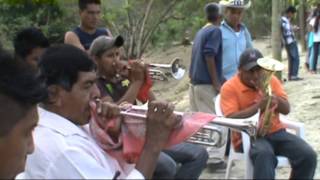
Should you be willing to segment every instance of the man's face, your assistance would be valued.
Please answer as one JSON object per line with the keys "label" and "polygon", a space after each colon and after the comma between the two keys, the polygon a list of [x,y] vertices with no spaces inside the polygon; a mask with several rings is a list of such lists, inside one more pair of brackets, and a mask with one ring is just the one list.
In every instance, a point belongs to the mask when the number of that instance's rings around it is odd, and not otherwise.
{"label": "man's face", "polygon": [[18,174],[24,170],[25,166],[25,162],[28,154],[31,154],[34,150],[34,146],[32,134],[33,129],[36,127],[38,120],[37,106],[36,105],[30,109],[24,117],[20,120],[18,122],[13,128],[6,136],[0,137],[0,160],[1,164],[0,173],[0,179],[12,179]]}
{"label": "man's face", "polygon": [[113,48],[108,50],[103,53],[97,62],[98,67],[104,72],[102,73],[104,73],[110,77],[111,77],[115,76],[118,71],[118,69],[120,61],[120,49],[115,47]]}
{"label": "man's face", "polygon": [[101,6],[98,4],[88,4],[84,10],[80,11],[80,14],[81,24],[85,27],[89,29],[96,29],[101,18]]}
{"label": "man's face", "polygon": [[227,22],[234,26],[238,26],[241,22],[243,17],[244,11],[242,8],[228,8],[227,7],[225,16],[227,21]]}
{"label": "man's face", "polygon": [[291,12],[289,12],[287,16],[288,16],[289,19],[293,19],[295,14]]}
{"label": "man's face", "polygon": [[73,86],[71,91],[61,90],[60,97],[61,104],[60,107],[61,111],[63,111],[63,116],[68,119],[74,123],[78,125],[83,125],[88,123],[90,118],[90,107],[89,105],[90,101],[94,101],[98,97],[100,97],[100,93],[98,88],[96,85],[96,71],[90,72],[79,72],[78,76],[78,80]]}
{"label": "man's face", "polygon": [[247,86],[254,89],[258,89],[260,86],[261,81],[263,77],[263,72],[261,67],[257,66],[255,67],[254,67],[248,71],[241,69],[240,68],[240,73],[239,73],[241,81]]}
{"label": "man's face", "polygon": [[39,59],[40,57],[43,53],[45,49],[46,48],[36,47],[38,48],[34,48],[31,52],[26,58],[27,59],[25,59],[27,63],[31,65],[32,67],[37,68]]}

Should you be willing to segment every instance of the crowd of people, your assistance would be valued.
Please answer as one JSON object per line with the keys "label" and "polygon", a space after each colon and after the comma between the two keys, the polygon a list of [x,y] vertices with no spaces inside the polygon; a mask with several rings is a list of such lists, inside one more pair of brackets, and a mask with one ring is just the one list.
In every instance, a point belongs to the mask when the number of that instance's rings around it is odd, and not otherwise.
{"label": "crowd of people", "polygon": [[[183,142],[165,148],[172,132],[183,124],[174,112],[174,107],[171,103],[159,100],[152,91],[152,84],[146,64],[140,60],[121,60],[121,49],[125,42],[121,35],[113,36],[109,29],[98,27],[101,11],[101,0],[79,0],[80,25],[71,31],[65,33],[64,44],[51,45],[40,29],[32,27],[21,30],[14,39],[14,55],[0,47],[0,115],[2,119],[0,127],[0,178],[9,179],[17,178],[22,179],[198,179],[208,163],[210,153],[204,146]],[[214,98],[221,94],[221,107],[225,117],[234,118],[247,118],[258,112],[266,111],[267,94],[262,94],[260,82],[263,77],[263,69],[256,61],[264,56],[258,50],[253,48],[252,40],[249,30],[242,22],[244,11],[250,7],[250,0],[247,4],[242,0],[223,0],[218,3],[209,3],[204,7],[207,23],[196,34],[193,45],[189,75],[190,79],[189,97],[191,110],[195,112],[215,113]],[[273,76],[271,81],[272,93],[272,104],[274,115],[266,136],[259,137],[252,142],[250,156],[254,166],[254,178],[274,179],[278,154],[288,158],[292,167],[291,179],[303,178],[312,179],[317,165],[317,154],[307,142],[287,132],[279,119],[279,114],[287,114],[291,111],[288,99],[280,80]],[[122,152],[124,146],[123,125],[120,112],[122,108],[139,103],[149,103],[145,121],[145,141],[137,159],[128,159]],[[281,19],[283,36],[289,59],[289,80],[302,80],[298,77],[299,55],[290,19],[296,11],[293,7],[289,7]],[[309,64],[311,72],[316,72],[319,43],[317,39],[320,13],[316,10],[309,23],[314,27],[313,34],[313,60]],[[241,139],[238,134],[229,132],[227,128],[219,127],[223,132],[224,139],[232,143],[241,152]],[[223,165],[228,149],[227,144],[212,153]]]}

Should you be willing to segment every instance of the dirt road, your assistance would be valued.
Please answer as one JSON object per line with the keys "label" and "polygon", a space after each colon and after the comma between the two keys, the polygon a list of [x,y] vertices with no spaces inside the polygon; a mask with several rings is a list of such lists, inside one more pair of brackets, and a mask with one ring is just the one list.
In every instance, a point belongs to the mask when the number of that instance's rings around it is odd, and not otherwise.
{"label": "dirt road", "polygon": [[[303,63],[305,62],[305,54],[301,53],[300,74],[304,79],[303,81],[291,82],[284,82],[285,88],[288,94],[291,105],[291,112],[289,116],[291,120],[302,122],[305,124],[306,141],[310,143],[319,155],[320,149],[320,143],[319,139],[320,127],[320,74],[314,75],[309,74],[303,67]],[[181,81],[171,80],[167,82],[155,82],[153,89],[159,99],[165,99],[174,103],[177,110],[185,111],[189,111],[188,86],[189,80],[187,74]],[[181,57],[184,61],[184,65],[188,68],[190,63],[191,47],[181,47],[172,48],[164,52],[160,51],[154,52],[150,55],[145,57],[147,62],[160,63],[170,63],[171,60],[176,57]],[[270,42],[267,38],[263,40],[258,40],[254,41],[254,46],[260,50],[266,56],[271,53]],[[231,178],[243,178],[244,176],[243,162],[236,162],[232,170]],[[224,177],[224,171],[217,172],[219,171],[212,172],[207,169],[202,175],[201,178],[212,179],[220,179]],[[277,178],[286,179],[289,177],[290,168],[284,168],[280,169],[277,169]],[[315,177],[315,179],[320,179],[320,167],[318,166]],[[287,68],[283,73],[283,77],[286,77]],[[286,60],[286,53],[283,53],[284,60]],[[318,165],[320,161],[320,156],[318,159]],[[286,65],[286,61],[282,62]]]}

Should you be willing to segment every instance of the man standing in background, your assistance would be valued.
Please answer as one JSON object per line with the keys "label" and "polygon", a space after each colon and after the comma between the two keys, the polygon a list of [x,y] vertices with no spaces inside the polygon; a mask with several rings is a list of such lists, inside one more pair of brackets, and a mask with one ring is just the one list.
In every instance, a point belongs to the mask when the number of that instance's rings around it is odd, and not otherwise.
{"label": "man standing in background", "polygon": [[80,26],[77,27],[71,31],[68,31],[65,35],[64,43],[73,45],[81,49],[86,51],[89,49],[91,44],[94,39],[102,35],[111,36],[112,36],[111,32],[108,29],[104,28],[99,28],[97,27],[101,19],[101,4],[100,0],[79,0]]}
{"label": "man standing in background", "polygon": [[298,49],[296,40],[294,35],[294,31],[297,27],[292,26],[290,22],[296,12],[296,8],[292,6],[289,6],[286,10],[284,16],[281,17],[281,27],[282,35],[286,51],[287,51],[288,57],[288,77],[289,81],[302,80],[302,78],[298,77],[299,65],[300,62]]}
{"label": "man standing in background", "polygon": [[[222,73],[222,38],[221,31],[219,27],[221,20],[221,15],[219,5],[215,3],[210,3],[205,6],[205,10],[207,22],[207,24],[197,32],[194,42],[192,50],[192,54],[189,75],[191,82],[189,89],[189,94],[191,111],[198,112],[215,113],[214,104],[213,100],[219,92],[221,87],[224,80]],[[220,165],[217,166],[224,165],[224,160],[223,162],[225,147],[224,145],[222,148],[208,149],[210,158],[219,159],[215,163],[214,161],[215,167],[214,169],[220,168],[216,166],[218,164]],[[221,128],[221,130],[226,138],[227,136],[227,128]]]}
{"label": "man standing in background", "polygon": [[244,10],[249,8],[251,4],[250,0],[246,5],[243,0],[222,0],[219,4],[224,8],[224,12],[225,18],[220,27],[222,32],[223,46],[223,75],[227,80],[233,77],[237,73],[238,69],[239,62],[239,58],[243,51],[247,49],[252,47],[252,39],[250,34],[246,26],[242,22],[243,17],[244,13]]}

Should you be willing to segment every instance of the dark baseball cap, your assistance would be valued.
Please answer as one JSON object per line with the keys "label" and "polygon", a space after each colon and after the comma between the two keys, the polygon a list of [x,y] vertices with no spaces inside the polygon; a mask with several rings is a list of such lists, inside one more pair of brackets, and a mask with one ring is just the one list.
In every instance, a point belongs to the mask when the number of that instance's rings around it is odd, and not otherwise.
{"label": "dark baseball cap", "polygon": [[105,36],[100,36],[93,41],[91,45],[89,50],[90,54],[90,55],[95,56],[99,56],[104,52],[114,47],[120,47],[124,44],[124,40],[122,36],[118,35],[120,36],[113,37]]}
{"label": "dark baseball cap", "polygon": [[240,58],[239,69],[244,69],[242,70],[248,71],[257,66],[258,66],[257,61],[258,59],[263,57],[263,56],[259,50],[255,49],[251,48],[253,49],[247,49],[241,54]]}

